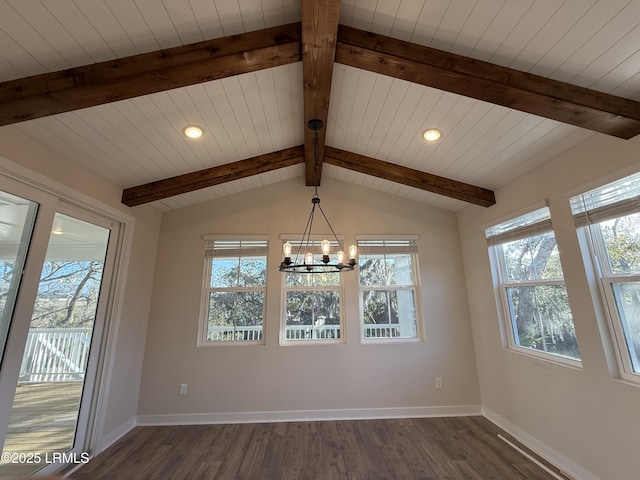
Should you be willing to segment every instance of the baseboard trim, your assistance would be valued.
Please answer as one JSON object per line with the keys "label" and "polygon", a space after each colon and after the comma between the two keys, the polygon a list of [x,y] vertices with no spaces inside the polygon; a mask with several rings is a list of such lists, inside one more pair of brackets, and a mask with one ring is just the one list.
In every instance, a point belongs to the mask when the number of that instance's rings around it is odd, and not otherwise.
{"label": "baseboard trim", "polygon": [[601,480],[601,479],[534,437],[488,408],[482,406],[482,415],[490,421],[505,431],[516,439],[523,445],[572,478],[583,480]]}
{"label": "baseboard trim", "polygon": [[92,453],[92,457],[94,457],[108,448],[124,436],[136,426],[136,416],[130,418],[107,434],[102,436],[97,443],[95,449]]}
{"label": "baseboard trim", "polygon": [[142,426],[213,424],[256,423],[288,422],[299,421],[355,420],[397,418],[414,418],[482,415],[482,408],[478,405],[463,405],[461,406],[412,407],[388,408],[350,409],[322,410],[279,411],[222,413],[184,414],[154,415],[139,415],[136,420],[136,424]]}

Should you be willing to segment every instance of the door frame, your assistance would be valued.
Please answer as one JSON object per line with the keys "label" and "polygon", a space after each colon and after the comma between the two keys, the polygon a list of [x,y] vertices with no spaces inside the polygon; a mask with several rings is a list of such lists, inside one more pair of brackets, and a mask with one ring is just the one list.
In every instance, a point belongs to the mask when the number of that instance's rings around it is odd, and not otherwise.
{"label": "door frame", "polygon": [[[114,367],[116,342],[124,300],[127,271],[132,248],[135,217],[96,199],[0,156],[0,187],[19,195],[18,191],[27,191],[37,196],[29,198],[40,203],[40,208],[51,219],[48,225],[36,223],[31,245],[38,246],[33,243],[36,233],[39,242],[39,255],[32,258],[34,265],[38,265],[36,277],[39,279],[54,215],[61,202],[119,224],[119,234],[113,239],[115,250],[115,256],[113,260],[113,273],[109,287],[110,289],[106,304],[104,327],[101,333],[101,347],[97,360],[98,364],[93,389],[93,399],[85,414],[88,415],[88,429],[81,448],[92,456],[104,449],[105,435],[104,429],[107,412],[108,393]],[[58,471],[73,470],[77,465],[64,466],[51,464],[40,470],[37,474],[46,474]],[[33,288],[30,311],[37,293],[38,281]],[[12,389],[9,405],[13,400],[17,377]],[[14,358],[15,354],[7,351],[4,358]],[[28,321],[24,332],[15,332],[26,336],[28,332]],[[3,392],[0,396],[0,404],[6,394]],[[2,440],[5,432],[0,432]]]}

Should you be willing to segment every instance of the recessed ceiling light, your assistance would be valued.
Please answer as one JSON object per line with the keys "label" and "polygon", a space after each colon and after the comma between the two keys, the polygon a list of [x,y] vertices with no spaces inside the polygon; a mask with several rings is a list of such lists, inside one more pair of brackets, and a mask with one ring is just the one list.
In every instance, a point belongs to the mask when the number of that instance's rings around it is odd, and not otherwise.
{"label": "recessed ceiling light", "polygon": [[203,129],[197,126],[191,125],[187,125],[183,130],[183,134],[187,137],[193,139],[195,139],[200,138],[203,134]]}
{"label": "recessed ceiling light", "polygon": [[441,136],[441,131],[437,129],[433,128],[434,129],[427,129],[427,130],[423,132],[423,137],[425,141],[432,142],[437,141]]}

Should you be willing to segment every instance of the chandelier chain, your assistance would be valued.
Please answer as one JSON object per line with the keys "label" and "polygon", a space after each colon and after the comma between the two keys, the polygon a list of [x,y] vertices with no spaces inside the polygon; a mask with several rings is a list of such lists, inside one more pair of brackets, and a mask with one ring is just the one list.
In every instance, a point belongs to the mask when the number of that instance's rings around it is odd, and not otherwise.
{"label": "chandelier chain", "polygon": [[[291,243],[287,242],[282,246],[286,254],[278,269],[283,272],[294,273],[308,273],[341,272],[353,270],[356,264],[356,248],[354,244],[349,247],[349,258],[347,262],[342,244],[338,238],[321,205],[318,193],[318,173],[320,162],[318,130],[323,127],[323,122],[318,119],[308,121],[308,127],[314,131],[313,145],[314,167],[314,194],[312,198],[312,208],[307,221],[301,241],[300,240],[294,261],[291,257]],[[338,256],[338,263],[331,263],[328,253],[330,242],[326,239],[321,242],[323,251],[321,263],[314,261],[312,252],[313,241],[311,240],[312,228],[316,206],[318,207],[339,249]],[[298,259],[302,251],[303,245],[307,251],[304,255],[304,261],[300,263]]]}

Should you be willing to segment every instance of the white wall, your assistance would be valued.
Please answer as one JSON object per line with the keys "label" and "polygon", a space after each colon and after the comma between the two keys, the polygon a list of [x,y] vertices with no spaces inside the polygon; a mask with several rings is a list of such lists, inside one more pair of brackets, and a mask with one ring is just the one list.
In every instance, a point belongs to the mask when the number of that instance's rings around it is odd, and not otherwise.
{"label": "white wall", "polygon": [[[640,387],[632,386],[612,377],[609,370],[616,365],[608,364],[599,330],[603,318],[590,296],[589,283],[567,200],[570,196],[640,170],[640,137],[627,141],[596,135],[588,141],[518,179],[496,193],[497,204],[487,209],[468,207],[458,214],[470,310],[483,407],[488,415],[554,450],[569,463],[573,462],[586,470],[581,478],[589,473],[600,479],[632,480],[640,477],[640,459],[637,449],[640,439]],[[487,225],[521,213],[523,209],[545,200],[549,201],[583,364],[581,369],[574,369],[508,351],[503,348],[484,232]]]}
{"label": "white wall", "polygon": [[80,166],[52,152],[23,134],[15,126],[0,127],[0,166],[13,176],[33,185],[39,185],[43,188],[53,188],[74,201],[79,201],[103,212],[111,211],[130,219],[127,227],[132,235],[129,261],[122,273],[126,278],[126,286],[121,302],[122,307],[118,318],[116,335],[113,341],[112,371],[106,386],[107,397],[103,415],[99,422],[101,426],[98,442],[99,448],[114,440],[134,424],[136,415],[146,328],[149,312],[155,258],[161,215],[156,210],[149,207],[128,208],[120,203],[122,190]]}
{"label": "white wall", "polygon": [[[139,421],[146,423],[192,422],[376,416],[479,411],[479,395],[461,258],[456,214],[325,178],[319,192],[323,207],[337,233],[346,235],[352,243],[356,234],[418,234],[426,342],[362,346],[359,331],[356,272],[345,274],[347,344],[335,345],[279,346],[281,274],[276,268],[281,260],[280,233],[301,233],[310,210],[312,190],[299,179],[260,188],[163,214],[139,405]],[[196,347],[203,269],[203,234],[266,234],[270,236],[266,331],[266,345]],[[188,396],[177,396],[180,383],[188,383]],[[434,389],[434,377],[444,378],[444,390]]]}

